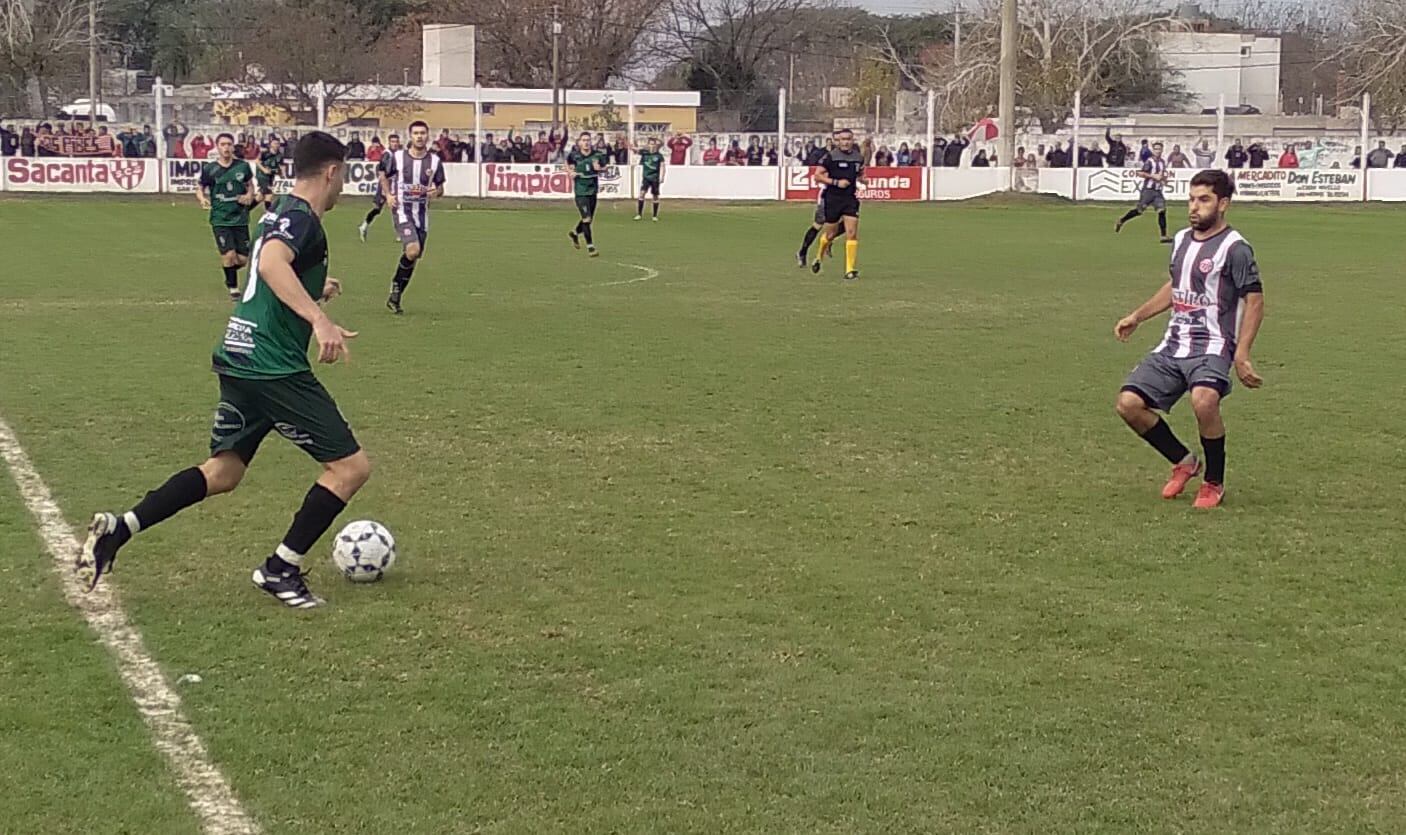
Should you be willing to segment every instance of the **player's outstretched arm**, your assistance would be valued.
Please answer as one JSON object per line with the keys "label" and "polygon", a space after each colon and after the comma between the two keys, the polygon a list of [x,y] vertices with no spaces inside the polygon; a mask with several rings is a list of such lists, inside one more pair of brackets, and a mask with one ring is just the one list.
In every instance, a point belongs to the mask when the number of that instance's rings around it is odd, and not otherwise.
{"label": "player's outstretched arm", "polygon": [[1237,375],[1247,388],[1259,388],[1263,383],[1263,379],[1255,372],[1251,359],[1252,347],[1263,320],[1264,310],[1264,299],[1263,292],[1248,292],[1243,298],[1244,306],[1234,360]]}
{"label": "player's outstretched arm", "polygon": [[1127,341],[1141,323],[1162,313],[1169,309],[1172,303],[1172,287],[1170,279],[1145,303],[1118,321],[1115,327],[1115,337],[1120,341]]}
{"label": "player's outstretched arm", "polygon": [[318,360],[324,363],[334,363],[340,358],[350,356],[346,341],[356,337],[357,333],[342,328],[334,323],[304,288],[293,269],[294,250],[278,238],[266,238],[261,245],[258,270],[258,276],[283,303],[298,316],[311,324],[319,347]]}

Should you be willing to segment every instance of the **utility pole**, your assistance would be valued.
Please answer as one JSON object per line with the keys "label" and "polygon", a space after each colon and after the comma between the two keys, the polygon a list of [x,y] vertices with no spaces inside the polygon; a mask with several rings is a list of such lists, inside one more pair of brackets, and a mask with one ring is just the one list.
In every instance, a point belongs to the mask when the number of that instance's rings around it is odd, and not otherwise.
{"label": "utility pole", "polygon": [[961,26],[962,7],[959,1],[954,8],[954,64],[960,65],[961,59],[962,31]]}
{"label": "utility pole", "polygon": [[793,50],[789,55],[789,60],[788,83],[787,89],[788,93],[793,93],[795,84],[794,80],[795,74],[795,54]]}
{"label": "utility pole", "polygon": [[1017,0],[1002,0],[999,82],[999,117],[1000,123],[999,162],[1014,172],[1013,161],[1015,125],[1015,77],[1017,69],[1016,41],[1017,13]]}
{"label": "utility pole", "polygon": [[88,31],[89,87],[89,126],[96,133],[98,98],[97,36],[96,31],[96,0],[89,0],[88,7]]}
{"label": "utility pole", "polygon": [[552,130],[554,134],[558,131],[560,122],[559,99],[559,39],[562,29],[559,19],[559,5],[553,5],[552,31]]}

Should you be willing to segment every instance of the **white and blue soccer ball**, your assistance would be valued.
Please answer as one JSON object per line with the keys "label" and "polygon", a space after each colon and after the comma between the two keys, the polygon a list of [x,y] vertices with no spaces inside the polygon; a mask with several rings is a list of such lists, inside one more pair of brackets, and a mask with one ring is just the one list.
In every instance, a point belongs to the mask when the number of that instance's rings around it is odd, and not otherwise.
{"label": "white and blue soccer ball", "polygon": [[338,533],[334,542],[332,555],[334,563],[347,579],[353,582],[376,582],[393,566],[396,558],[395,540],[389,530],[379,523],[367,519],[349,523]]}

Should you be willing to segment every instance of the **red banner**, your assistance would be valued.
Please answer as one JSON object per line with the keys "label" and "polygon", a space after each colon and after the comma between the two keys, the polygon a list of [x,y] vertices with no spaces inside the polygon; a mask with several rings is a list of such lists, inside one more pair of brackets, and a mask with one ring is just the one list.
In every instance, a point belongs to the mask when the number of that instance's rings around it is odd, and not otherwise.
{"label": "red banner", "polygon": [[[864,170],[864,180],[860,182],[858,192],[860,200],[881,201],[914,201],[923,199],[922,188],[923,169],[919,167],[871,167]],[[820,187],[812,175],[811,168],[793,168],[786,171],[785,199],[812,201],[817,199]]]}
{"label": "red banner", "polygon": [[86,135],[42,135],[36,137],[36,146],[55,156],[64,157],[109,157],[120,156],[115,138],[110,135],[84,134]]}

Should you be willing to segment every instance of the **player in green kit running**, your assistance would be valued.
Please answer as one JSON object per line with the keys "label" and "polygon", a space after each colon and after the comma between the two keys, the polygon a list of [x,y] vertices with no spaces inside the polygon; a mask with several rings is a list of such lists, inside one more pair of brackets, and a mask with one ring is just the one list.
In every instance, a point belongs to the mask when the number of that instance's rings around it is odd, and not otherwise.
{"label": "player in green kit running", "polygon": [[640,196],[637,202],[637,213],[633,220],[638,221],[642,219],[646,194],[652,194],[652,220],[657,222],[659,214],[660,188],[663,177],[664,158],[659,149],[661,144],[656,137],[648,140],[648,150],[640,155],[640,161],[642,168],[642,176]]}
{"label": "player in green kit running", "polygon": [[274,181],[280,170],[284,157],[281,140],[276,136],[272,136],[269,140],[267,150],[262,153],[257,164],[256,178],[259,192],[266,211],[272,211],[276,198],[274,191]]}
{"label": "player in green kit running", "polygon": [[216,139],[217,159],[206,163],[202,168],[198,198],[201,206],[209,212],[209,218],[220,255],[225,282],[231,301],[239,300],[238,281],[238,269],[247,264],[250,251],[250,240],[248,226],[250,207],[258,202],[254,173],[247,162],[234,158],[234,137],[228,133],[222,133]]}
{"label": "player in green kit running", "polygon": [[322,473],[305,497],[280,545],[253,574],[253,584],[290,608],[313,608],[325,602],[310,592],[300,567],[304,558],[370,476],[370,462],[329,393],[312,374],[308,356],[309,339],[316,338],[318,361],[330,364],[347,355],[347,341],[357,335],[333,323],[320,305],[340,294],[340,283],[328,276],[328,244],[322,224],[323,215],[334,206],[343,186],[346,147],[331,135],[315,130],[299,139],[293,153],[296,180],[291,194],[280,198],[276,211],[262,216],[246,288],[212,357],[220,394],[210,436],[210,455],[201,465],[178,472],[125,513],[96,513],[75,567],[91,588],[112,568],[119,549],[140,532],[209,497],[236,489],[264,438],[274,430],[321,463]]}
{"label": "player in green kit running", "polygon": [[575,248],[580,249],[580,239],[584,237],[590,258],[599,254],[593,242],[592,223],[597,204],[599,189],[599,177],[606,167],[604,149],[593,149],[590,133],[583,132],[578,139],[577,146],[567,158],[567,169],[573,179],[575,203],[580,215],[580,220],[574,230],[568,234]]}

